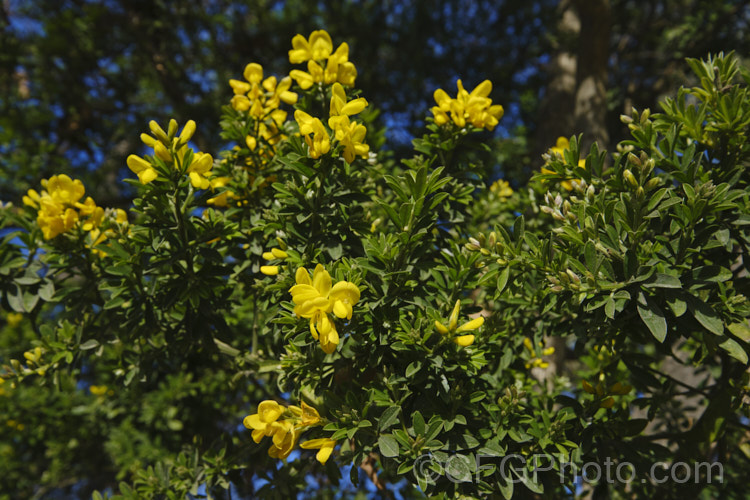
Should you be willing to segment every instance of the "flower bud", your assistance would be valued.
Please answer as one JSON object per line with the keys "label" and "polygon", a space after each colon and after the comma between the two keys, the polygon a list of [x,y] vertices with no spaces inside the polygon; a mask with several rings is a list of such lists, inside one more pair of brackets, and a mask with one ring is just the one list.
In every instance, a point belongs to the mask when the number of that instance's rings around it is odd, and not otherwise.
{"label": "flower bud", "polygon": [[189,120],[185,125],[182,130],[179,136],[179,142],[182,144],[186,144],[192,137],[195,132],[196,128],[196,124],[194,120]]}
{"label": "flower bud", "polygon": [[625,169],[623,173],[623,177],[626,182],[632,187],[634,188],[638,187],[638,183],[635,177],[629,169]]}
{"label": "flower bud", "polygon": [[566,271],[567,275],[571,278],[572,281],[576,283],[580,283],[581,281],[578,275],[571,270],[572,269],[567,269]]}
{"label": "flower bud", "polygon": [[149,123],[150,129],[155,136],[161,141],[165,144],[169,144],[170,141],[167,135],[157,122],[152,119]]}
{"label": "flower bud", "polygon": [[634,154],[630,151],[627,156],[627,158],[628,162],[634,165],[639,167],[641,166],[641,162],[639,158]]}
{"label": "flower bud", "polygon": [[174,137],[177,131],[178,125],[177,121],[174,119],[170,119],[169,125],[168,128],[168,136],[170,139]]}
{"label": "flower bud", "polygon": [[593,185],[592,185],[590,186],[589,186],[586,192],[586,200],[590,203],[594,201],[595,197],[595,189]]}
{"label": "flower bud", "polygon": [[661,184],[661,179],[657,177],[650,179],[644,186],[646,191],[649,191],[657,187]]}

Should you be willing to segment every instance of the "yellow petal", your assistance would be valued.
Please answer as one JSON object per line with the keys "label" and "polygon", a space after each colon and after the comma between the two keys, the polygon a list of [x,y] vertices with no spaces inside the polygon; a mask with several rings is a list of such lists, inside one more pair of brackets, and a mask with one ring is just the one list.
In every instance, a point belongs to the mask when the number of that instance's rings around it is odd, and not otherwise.
{"label": "yellow petal", "polygon": [[464,336],[459,336],[454,338],[453,341],[457,344],[462,347],[466,347],[472,345],[474,341],[475,337],[474,335],[462,335]]}
{"label": "yellow petal", "polygon": [[317,264],[317,265],[313,273],[312,285],[317,289],[321,296],[327,297],[331,289],[331,278],[329,273],[327,272],[322,264]]}
{"label": "yellow petal", "polygon": [[187,143],[192,137],[196,129],[196,124],[193,120],[189,120],[185,125],[179,136],[179,140],[183,143]]}
{"label": "yellow petal", "polygon": [[285,408],[275,401],[271,400],[264,400],[259,404],[258,409],[258,414],[261,420],[266,423],[270,423],[276,421],[282,414]]}
{"label": "yellow petal", "polygon": [[267,424],[261,420],[259,414],[253,414],[245,417],[243,421],[244,426],[249,429],[261,430],[265,430]]}
{"label": "yellow petal", "polygon": [[483,325],[484,321],[484,317],[480,316],[464,324],[457,328],[456,332],[459,333],[476,330]]}
{"label": "yellow petal", "polygon": [[263,70],[261,65],[257,63],[249,63],[245,68],[243,75],[248,82],[256,84],[260,83],[263,77]]}
{"label": "yellow petal", "polygon": [[295,274],[296,284],[304,284],[311,285],[312,283],[308,272],[305,268],[301,267],[297,269]]}
{"label": "yellow petal", "polygon": [[456,303],[450,316],[449,321],[448,327],[450,331],[455,331],[457,327],[458,316],[460,309],[460,298],[456,302]]}
{"label": "yellow petal", "polygon": [[347,308],[347,307],[343,302],[339,301],[335,301],[333,305],[333,311],[336,316],[343,319],[347,317],[350,318],[350,314],[351,308]]}
{"label": "yellow petal", "polygon": [[132,154],[128,156],[126,161],[128,166],[133,172],[137,174],[147,169],[151,169],[152,165],[144,159],[136,155]]}
{"label": "yellow petal", "polygon": [[262,274],[269,276],[273,276],[278,275],[279,271],[279,266],[261,266],[260,270]]}
{"label": "yellow petal", "polygon": [[137,174],[140,181],[144,185],[149,183],[158,177],[158,174],[156,170],[152,168],[147,168],[149,169],[144,170]]}
{"label": "yellow petal", "polygon": [[286,259],[289,255],[284,251],[278,248],[272,248],[271,251],[272,255],[276,258],[281,259]]}
{"label": "yellow petal", "polygon": [[307,284],[298,284],[291,287],[289,291],[292,295],[292,299],[295,304],[302,304],[304,303],[320,297],[320,294],[316,288],[311,285]]}

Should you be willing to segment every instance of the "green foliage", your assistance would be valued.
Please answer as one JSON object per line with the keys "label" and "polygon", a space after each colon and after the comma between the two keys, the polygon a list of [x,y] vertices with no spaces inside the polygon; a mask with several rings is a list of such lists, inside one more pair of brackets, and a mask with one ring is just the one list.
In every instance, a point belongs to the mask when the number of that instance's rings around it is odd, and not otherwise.
{"label": "green foliage", "polygon": [[[485,188],[487,150],[469,139],[482,127],[428,118],[427,133],[414,142],[415,156],[398,164],[379,151],[383,135],[373,123],[376,112],[362,113],[370,151],[346,162],[346,130],[323,117],[332,114],[333,82],[317,82],[285,101],[321,120],[320,131],[305,133],[303,119],[290,120],[276,96],[276,79],[240,92],[261,104],[244,108],[235,99],[222,109],[222,138],[233,143],[207,170],[195,170],[203,159],[172,122],[166,132],[151,124],[153,155],[127,160],[131,170],[154,169],[154,178],[144,183],[128,180],[139,192],[125,217],[110,210],[84,220],[86,207],[57,200],[51,179],[40,203],[30,193],[24,207],[3,206],[1,227],[11,229],[0,248],[1,294],[6,324],[0,336],[4,364],[0,388],[8,430],[0,441],[0,499],[72,492],[102,498],[109,487],[115,498],[251,497],[288,498],[313,479],[333,490],[341,483],[341,466],[350,464],[353,485],[407,482],[401,489],[405,496],[573,496],[577,477],[565,465],[630,463],[638,479],[646,478],[655,462],[721,462],[726,479],[747,471],[748,316],[748,185],[750,102],[745,74],[733,54],[689,63],[701,83],[664,102],[662,115],[635,111],[622,118],[632,133],[610,156],[595,145],[585,154],[574,136],[566,148],[547,154],[545,168],[522,189]],[[707,481],[698,483],[641,481],[586,484],[582,488],[613,496],[745,495],[742,483]],[[51,238],[44,232],[46,203],[77,211],[74,222]],[[466,93],[466,116],[484,116],[490,98]],[[331,148],[312,153],[317,134],[325,134]],[[324,440],[336,440],[334,455],[322,457]],[[345,97],[350,103],[360,92],[349,88]],[[300,455],[288,455],[299,442]]]}

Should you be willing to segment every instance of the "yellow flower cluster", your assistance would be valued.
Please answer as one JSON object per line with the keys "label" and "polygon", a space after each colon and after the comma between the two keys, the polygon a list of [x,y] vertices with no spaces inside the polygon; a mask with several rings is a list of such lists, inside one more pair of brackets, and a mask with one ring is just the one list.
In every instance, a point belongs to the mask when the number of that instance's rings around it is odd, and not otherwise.
{"label": "yellow flower cluster", "polygon": [[[288,256],[287,252],[279,248],[274,247],[269,251],[263,253],[262,258],[268,261],[279,260],[285,260]],[[270,276],[276,276],[279,272],[279,265],[267,265],[265,266],[261,266],[260,269],[261,273]]]}
{"label": "yellow flower cluster", "polygon": [[443,125],[452,120],[457,127],[465,127],[467,123],[479,128],[485,128],[492,131],[504,113],[503,107],[499,105],[493,105],[492,100],[488,97],[492,89],[492,83],[486,79],[470,92],[464,89],[462,82],[459,78],[457,82],[458,92],[456,98],[452,98],[442,89],[435,90],[434,96],[437,106],[432,107],[431,110],[434,116],[434,120],[437,125]]}
{"label": "yellow flower cluster", "polygon": [[[206,204],[218,207],[228,207],[230,201],[236,197],[234,193],[229,189],[225,189],[219,193],[219,194],[208,199]],[[209,182],[211,191],[227,187],[231,181],[232,178],[225,176],[211,178]]]}
{"label": "yellow flower cluster", "polygon": [[484,322],[484,317],[480,316],[463,324],[464,325],[458,326],[458,318],[460,310],[460,299],[458,299],[449,318],[447,326],[436,320],[434,324],[439,333],[443,335],[450,335],[454,343],[462,347],[466,347],[472,345],[475,339],[475,335],[471,334],[465,335],[457,335],[470,331],[476,330],[482,326]]}
{"label": "yellow flower cluster", "polygon": [[[154,149],[154,155],[145,159],[133,154],[127,157],[127,165],[138,177],[142,184],[148,184],[159,177],[159,172],[177,171],[181,174],[187,174],[194,188],[199,189],[206,189],[210,187],[210,177],[213,160],[210,154],[195,151],[192,156],[187,155],[188,151],[193,151],[186,145],[196,131],[196,123],[190,119],[185,125],[179,135],[177,135],[178,123],[173,119],[169,122],[168,132],[165,132],[157,122],[150,120],[149,127],[153,135],[141,134],[141,142]],[[186,155],[190,158],[189,164],[184,163]]]}
{"label": "yellow flower cluster", "polygon": [[[275,145],[286,137],[280,131],[287,118],[287,111],[280,109],[281,102],[291,105],[297,102],[298,96],[295,92],[289,91],[292,81],[289,76],[282,78],[279,82],[275,76],[264,77],[262,65],[255,63],[251,63],[246,66],[243,75],[246,81],[231,79],[229,82],[235,94],[231,101],[232,106],[236,111],[245,112],[254,120],[250,134],[246,136],[245,142],[250,151],[258,152],[265,157],[271,157],[275,149]],[[269,148],[262,148],[257,151],[259,141]]]}
{"label": "yellow flower cluster", "polygon": [[291,70],[290,75],[304,91],[314,84],[332,84],[337,82],[347,86],[353,86],[357,75],[356,67],[348,60],[349,48],[347,43],[343,43],[334,51],[330,35],[324,30],[318,30],[311,33],[308,40],[302,34],[297,34],[292,40],[292,48],[289,52],[289,61],[293,64],[299,64],[307,62],[307,72],[300,70]]}
{"label": "yellow flower cluster", "polygon": [[112,396],[115,394],[113,390],[108,388],[106,385],[90,385],[89,388],[90,393],[100,399],[107,395]]}
{"label": "yellow flower cluster", "polygon": [[[242,421],[245,427],[252,430],[252,438],[257,444],[265,437],[272,437],[272,445],[268,450],[268,454],[273,458],[286,459],[293,449],[299,438],[299,434],[311,426],[322,425],[322,420],[316,409],[303,402],[299,407],[292,405],[285,407],[272,400],[265,400],[260,403],[256,414],[249,415]],[[323,438],[303,442],[300,446],[305,449],[320,449],[316,456],[317,460],[324,464],[330,456],[336,443],[332,440]]]}
{"label": "yellow flower cluster", "polygon": [[[570,144],[568,139],[562,136],[557,139],[555,146],[549,149],[548,154],[552,157],[556,157],[564,162],[564,152],[570,148]],[[561,187],[570,192],[573,188],[571,180],[565,179],[560,182]],[[546,174],[554,174],[555,172],[542,166],[541,173]],[[585,159],[579,159],[578,166],[581,167],[585,167]]]}
{"label": "yellow flower cluster", "polygon": [[632,390],[632,386],[618,382],[611,385],[607,388],[604,386],[602,381],[599,381],[595,387],[587,381],[583,379],[582,384],[584,391],[595,396],[600,401],[598,405],[602,408],[612,408],[615,402],[614,398],[610,395],[626,395]]}
{"label": "yellow flower cluster", "polygon": [[490,187],[490,191],[497,197],[502,199],[506,199],[513,195],[513,190],[507,181],[500,179],[493,183]]}
{"label": "yellow flower cluster", "polygon": [[[340,83],[334,83],[332,87],[332,94],[330,102],[328,125],[333,132],[333,136],[343,147],[343,157],[348,163],[352,163],[357,156],[367,158],[369,151],[369,146],[363,142],[366,134],[366,127],[360,123],[350,120],[350,116],[360,113],[368,104],[364,98],[358,98],[348,101],[344,88]],[[313,117],[301,110],[296,110],[294,116],[299,126],[300,132],[304,137],[307,144],[310,157],[315,159],[329,152],[331,145],[331,141],[328,132],[320,119]]]}
{"label": "yellow flower cluster", "polygon": [[354,306],[360,298],[360,291],[356,285],[347,281],[341,281],[333,285],[329,274],[322,265],[318,263],[311,277],[309,273],[304,267],[296,270],[296,285],[289,289],[295,306],[294,311],[297,317],[309,318],[309,328],[314,339],[319,340],[323,351],[329,354],[334,352],[339,342],[339,336],[335,325],[327,315],[332,312],[336,317],[341,318],[351,319]]}
{"label": "yellow flower cluster", "polygon": [[[547,362],[542,360],[541,356],[538,356],[532,342],[529,338],[524,338],[523,343],[528,352],[529,352],[530,358],[525,364],[525,368],[527,369],[539,367],[540,368],[547,368],[550,364]],[[542,348],[542,356],[551,356],[555,351],[554,347],[543,348],[544,344],[540,342],[537,344]]]}
{"label": "yellow flower cluster", "polygon": [[[74,180],[63,173],[41,181],[43,189],[40,193],[31,188],[22,200],[24,204],[37,210],[37,223],[42,231],[44,238],[48,240],[71,230],[78,224],[84,231],[88,231],[88,243],[91,248],[102,243],[111,231],[101,232],[100,227],[107,216],[114,217],[118,223],[127,222],[127,215],[121,208],[113,211],[97,206],[91,196],[80,202],[86,192],[81,180]],[[94,249],[93,251],[101,255],[101,251]]]}

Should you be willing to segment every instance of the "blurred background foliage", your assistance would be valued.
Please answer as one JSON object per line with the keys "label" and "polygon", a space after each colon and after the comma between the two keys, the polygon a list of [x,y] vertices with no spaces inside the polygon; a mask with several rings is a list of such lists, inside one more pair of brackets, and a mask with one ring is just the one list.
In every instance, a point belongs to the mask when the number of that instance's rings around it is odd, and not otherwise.
{"label": "blurred background foliage", "polygon": [[[500,146],[494,169],[519,186],[541,162],[538,157],[560,136],[584,132],[584,144],[597,138],[602,146],[615,143],[627,133],[617,116],[633,107],[650,108],[685,78],[683,59],[733,49],[739,55],[748,53],[750,12],[744,0],[661,0],[643,3],[631,0],[563,1],[484,0],[392,1],[369,0],[324,2],[255,0],[245,1],[4,0],[0,14],[0,200],[14,200],[41,179],[62,171],[82,179],[96,199],[108,206],[127,206],[132,194],[118,180],[124,176],[125,156],[141,147],[134,132],[151,119],[163,122],[170,116],[195,120],[200,126],[194,141],[202,151],[219,150],[219,111],[232,94],[226,80],[239,76],[246,63],[256,61],[275,74],[285,70],[287,45],[294,34],[324,27],[334,39],[347,40],[359,71],[358,88],[383,111],[379,120],[388,127],[387,146],[398,157],[409,155],[411,138],[419,134],[435,88],[454,89],[458,76],[471,87],[488,77],[495,85],[492,97],[506,107],[506,117],[492,137]],[[593,75],[602,99],[586,98],[586,81]]]}

